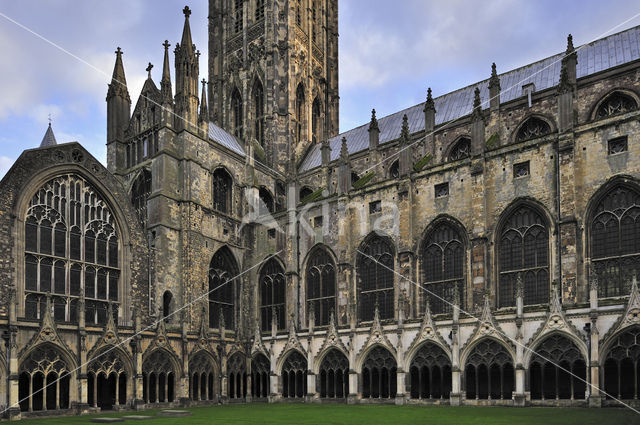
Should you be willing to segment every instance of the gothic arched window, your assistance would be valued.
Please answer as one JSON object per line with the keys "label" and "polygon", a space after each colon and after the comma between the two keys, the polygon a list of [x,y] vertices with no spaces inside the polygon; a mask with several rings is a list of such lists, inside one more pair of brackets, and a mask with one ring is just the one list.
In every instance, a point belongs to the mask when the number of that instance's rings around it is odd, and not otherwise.
{"label": "gothic arched window", "polygon": [[309,316],[312,309],[316,318],[314,324],[322,326],[329,324],[330,316],[331,312],[335,309],[336,275],[335,265],[329,253],[325,249],[319,248],[312,252],[308,262],[306,274],[307,288],[307,306]]}
{"label": "gothic arched window", "polygon": [[605,358],[604,367],[604,378],[601,384],[605,388],[604,395],[608,398],[616,398],[619,400],[625,400],[638,399],[638,395],[640,379],[640,328],[636,326],[629,328],[617,336],[612,344],[610,349]]}
{"label": "gothic arched window", "polygon": [[427,342],[417,352],[411,362],[409,378],[409,386],[411,398],[422,399],[444,399],[448,398],[451,390],[451,362],[449,358],[442,348],[433,343]]}
{"label": "gothic arched window", "polygon": [[392,178],[399,178],[399,160],[395,160],[391,165],[389,169],[389,176]]}
{"label": "gothic arched window", "polygon": [[143,374],[143,398],[146,403],[173,402],[175,398],[176,371],[170,354],[165,349],[157,349],[149,354],[143,362],[142,368]]}
{"label": "gothic arched window", "polygon": [[317,379],[317,389],[321,398],[346,398],[349,393],[349,362],[346,356],[339,349],[331,349],[324,357],[319,369],[319,382]]}
{"label": "gothic arched window", "polygon": [[147,218],[147,201],[151,191],[151,174],[147,169],[143,169],[134,182],[131,191],[131,201],[141,222],[146,226]]}
{"label": "gothic arched window", "polygon": [[465,378],[467,399],[491,399],[495,400],[504,399],[510,400],[514,389],[514,370],[512,357],[503,345],[495,340],[491,339],[486,339],[477,343],[468,357],[465,368]]}
{"label": "gothic arched window", "polygon": [[258,398],[266,399],[270,391],[269,389],[270,365],[269,359],[265,355],[258,353],[251,359],[251,364],[252,378],[251,382],[252,386],[252,396]]}
{"label": "gothic arched window", "polygon": [[237,33],[241,32],[243,27],[243,0],[234,0],[234,16],[233,14],[234,22],[234,32]]}
{"label": "gothic arched window", "polygon": [[320,117],[321,114],[320,109],[320,102],[317,96],[312,103],[312,128],[313,142],[317,142],[317,141],[322,139],[322,134],[321,130]]}
{"label": "gothic arched window", "polygon": [[173,300],[173,296],[171,292],[166,290],[163,294],[163,299],[162,304],[163,308],[162,313],[163,318],[165,318],[165,321],[169,321],[170,319],[172,302]]}
{"label": "gothic arched window", "polygon": [[503,307],[515,305],[516,290],[518,275],[522,279],[524,304],[527,305],[547,303],[549,299],[550,276],[549,271],[549,231],[547,222],[540,213],[527,205],[516,208],[504,222],[498,233],[499,267],[499,275],[498,306]]}
{"label": "gothic arched window", "polygon": [[395,398],[397,391],[397,364],[395,359],[391,353],[385,348],[381,346],[375,346],[368,354],[362,366],[362,398]]}
{"label": "gothic arched window", "polygon": [[302,83],[300,83],[296,90],[295,118],[296,116],[296,142],[298,143],[302,142],[303,138],[303,127],[305,115],[305,92],[304,87]]}
{"label": "gothic arched window", "polygon": [[254,130],[256,139],[261,146],[264,146],[264,92],[263,87],[260,81],[256,79],[253,89],[254,117],[255,121],[255,126]]}
{"label": "gothic arched window", "polygon": [[80,176],[69,174],[52,179],[43,185],[31,199],[25,220],[25,318],[30,319],[41,319],[44,312],[46,293],[53,292],[54,320],[73,322],[77,320],[78,301],[83,290],[85,298],[85,317],[87,324],[105,324],[107,319],[107,304],[114,301],[114,311],[117,311],[119,302],[120,270],[119,236],[116,229],[115,220],[110,208],[99,193],[85,180]]}
{"label": "gothic arched window", "polygon": [[458,140],[454,146],[451,150],[449,154],[449,160],[454,161],[466,158],[470,156],[470,151],[471,143],[470,139],[465,137]]}
{"label": "gothic arched window", "polygon": [[358,250],[357,259],[358,293],[359,317],[360,321],[373,321],[375,308],[378,305],[380,319],[392,319],[394,315],[394,254],[393,248],[384,238],[373,236],[363,243]]}
{"label": "gothic arched window", "polygon": [[236,285],[233,279],[237,276],[239,270],[236,262],[229,248],[223,247],[216,252],[212,258],[209,267],[209,327],[214,328],[220,328],[220,316],[222,315],[226,329],[235,329],[235,315]]}
{"label": "gothic arched window", "polygon": [[274,259],[270,259],[261,270],[259,280],[260,305],[261,321],[261,327],[263,331],[269,331],[275,316],[278,331],[279,330],[285,329],[285,285],[286,287],[284,271],[278,262]]}
{"label": "gothic arched window", "polygon": [[99,407],[104,410],[110,410],[114,405],[126,405],[127,401],[127,382],[128,374],[125,365],[125,361],[119,351],[112,349],[106,349],[99,352],[94,357],[87,368],[87,384],[88,405],[95,407]]}
{"label": "gothic arched window", "polygon": [[263,0],[256,0],[255,18],[256,22],[264,18],[265,14],[264,15],[265,1]]}
{"label": "gothic arched window", "polygon": [[613,115],[624,113],[638,109],[637,103],[635,99],[627,94],[617,91],[607,96],[607,97],[604,101],[600,103],[596,112],[596,118],[604,118]]}
{"label": "gothic arched window", "polygon": [[214,400],[216,395],[215,390],[215,385],[216,379],[211,360],[203,351],[199,351],[189,362],[190,399],[195,400]]}
{"label": "gothic arched window", "polygon": [[241,399],[247,397],[247,368],[245,355],[240,352],[235,352],[229,359],[227,363],[228,385],[228,397],[234,399]]}
{"label": "gothic arched window", "polygon": [[241,94],[237,88],[234,88],[231,98],[231,115],[233,127],[233,132],[236,137],[242,139],[243,135],[243,106]]}
{"label": "gothic arched window", "polygon": [[260,203],[259,207],[260,211],[260,215],[269,214],[267,213],[272,213],[276,210],[274,208],[275,206],[273,197],[269,191],[269,190],[264,187],[260,187],[259,192],[259,197]]}
{"label": "gothic arched window", "polygon": [[427,296],[430,300],[433,313],[447,313],[452,310],[451,303],[453,303],[455,288],[457,288],[461,307],[464,308],[464,298],[465,293],[464,276],[465,250],[462,236],[456,228],[447,222],[442,221],[435,226],[433,230],[429,232],[423,243],[423,281],[422,286],[429,292],[421,291],[424,306]]}
{"label": "gothic arched window", "polygon": [[19,369],[18,395],[21,411],[57,410],[70,408],[70,380],[73,370],[59,350],[53,344],[46,343],[35,348],[21,363]]}
{"label": "gothic arched window", "polygon": [[598,297],[608,297],[628,295],[632,276],[640,271],[640,195],[636,190],[626,186],[616,186],[607,193],[597,204],[593,212],[590,226],[591,236],[591,262],[598,279]]}
{"label": "gothic arched window", "polygon": [[551,133],[551,128],[549,124],[541,119],[536,117],[529,117],[525,122],[518,131],[516,138],[516,142],[527,140],[544,136]]}
{"label": "gothic arched window", "polygon": [[586,364],[578,347],[570,340],[564,336],[556,334],[548,337],[535,349],[529,368],[529,380],[531,399],[585,399],[586,382]]}
{"label": "gothic arched window", "polygon": [[313,191],[310,187],[306,186],[305,186],[301,188],[299,194],[299,199],[300,201],[304,200],[307,196],[310,196],[313,192]]}
{"label": "gothic arched window", "polygon": [[282,394],[283,398],[301,398],[307,395],[307,384],[306,380],[307,372],[307,359],[298,351],[292,351],[286,359],[282,367],[282,386],[283,390]]}
{"label": "gothic arched window", "polygon": [[214,210],[228,214],[231,213],[232,199],[232,192],[233,182],[231,177],[227,171],[223,168],[219,168],[214,171],[212,178],[213,188],[213,206]]}

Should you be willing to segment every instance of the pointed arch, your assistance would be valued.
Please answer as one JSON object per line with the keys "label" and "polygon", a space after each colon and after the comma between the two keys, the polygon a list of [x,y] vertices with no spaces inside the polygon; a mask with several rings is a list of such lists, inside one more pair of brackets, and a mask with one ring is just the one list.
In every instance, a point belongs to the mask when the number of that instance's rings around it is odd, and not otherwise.
{"label": "pointed arch", "polygon": [[397,158],[396,160],[392,162],[389,168],[389,178],[399,178],[400,174],[399,169],[399,161]]}
{"label": "pointed arch", "polygon": [[304,130],[306,107],[306,94],[304,85],[301,81],[296,88],[295,107],[296,133],[295,131],[296,143],[298,144],[303,141],[304,134]]}
{"label": "pointed arch", "polygon": [[608,398],[614,397],[620,400],[638,399],[638,383],[640,383],[640,328],[637,324],[624,328],[610,337],[603,345],[601,349],[601,359],[603,359],[601,368],[602,378],[601,385],[604,389],[604,396]]}
{"label": "pointed arch", "polygon": [[440,298],[453,303],[454,292],[457,287],[461,307],[464,309],[466,305],[466,275],[468,238],[464,226],[455,218],[445,215],[441,215],[432,221],[423,232],[423,237],[418,250],[420,254],[421,270],[421,286],[430,292],[420,291],[420,301],[421,311],[425,311],[426,297],[430,297],[431,307],[434,314],[451,312],[451,305]]}
{"label": "pointed arch", "polygon": [[236,351],[229,355],[227,362],[227,373],[228,397],[234,399],[244,399],[247,395],[247,359],[245,353],[241,351]]}
{"label": "pointed arch", "polygon": [[260,201],[260,205],[259,207],[260,211],[260,215],[264,215],[275,212],[275,206],[274,198],[271,192],[267,187],[261,186],[258,193]]}
{"label": "pointed arch", "polygon": [[531,354],[527,356],[529,379],[529,388],[532,399],[584,399],[586,395],[586,347],[583,342],[578,340],[572,335],[565,332],[555,331],[547,335],[533,346]]}
{"label": "pointed arch", "polygon": [[517,127],[514,132],[514,136],[513,137],[515,142],[520,142],[545,136],[550,134],[555,130],[551,120],[545,117],[538,115],[531,115],[522,120],[522,121]]}
{"label": "pointed arch", "polygon": [[498,300],[498,307],[504,307],[515,306],[516,281],[520,275],[524,284],[523,293],[525,305],[542,304],[549,302],[551,275],[550,267],[551,261],[551,230],[549,214],[535,201],[523,198],[516,200],[502,213],[494,236],[496,249],[496,259],[498,274],[497,290]]}
{"label": "pointed arch", "polygon": [[447,161],[455,161],[467,158],[471,155],[471,140],[468,135],[464,135],[457,138],[454,142],[450,144],[449,148],[445,157]]}
{"label": "pointed arch", "polygon": [[209,265],[208,279],[209,287],[209,327],[214,328],[221,328],[220,317],[222,316],[224,323],[226,329],[235,329],[236,308],[236,304],[238,297],[237,290],[238,283],[235,278],[239,273],[239,268],[234,255],[227,246],[223,246],[213,255]]}
{"label": "pointed arch", "polygon": [[262,331],[267,331],[271,330],[272,322],[275,318],[278,331],[279,330],[285,329],[286,317],[285,300],[286,302],[286,279],[284,273],[284,266],[275,256],[266,262],[262,267],[259,274],[258,288]]}
{"label": "pointed arch", "polygon": [[144,168],[143,168],[133,182],[131,190],[131,201],[138,215],[139,219],[143,225],[146,225],[147,219],[147,199],[151,193],[152,185],[152,176],[150,171]]}
{"label": "pointed arch", "polygon": [[313,193],[313,189],[310,189],[312,188],[308,186],[304,186],[300,189],[299,194],[299,201],[301,201],[305,199],[305,198]]}
{"label": "pointed arch", "polygon": [[361,378],[362,398],[378,399],[388,399],[395,398],[397,390],[397,360],[394,354],[382,345],[375,344],[363,353],[360,367],[361,373]]}
{"label": "pointed arch", "polygon": [[265,110],[264,112],[265,104],[264,89],[261,80],[256,76],[253,83],[251,92],[252,96],[252,100],[254,124],[254,134],[255,138],[261,146],[264,146],[265,136]]}
{"label": "pointed arch", "polygon": [[447,350],[438,343],[434,341],[426,341],[416,347],[408,358],[408,384],[407,388],[411,398],[428,399],[443,399],[448,398],[451,391],[452,384],[451,379],[451,360],[449,350]]}
{"label": "pointed arch", "polygon": [[243,136],[243,126],[244,122],[243,109],[244,108],[243,103],[242,96],[237,86],[235,86],[231,93],[231,115],[231,126],[233,130],[233,135],[242,140]]}
{"label": "pointed arch", "polygon": [[632,111],[637,110],[640,104],[640,100],[634,91],[624,88],[616,88],[603,96],[595,103],[590,114],[590,119],[595,120],[602,119],[607,117],[625,113]]}
{"label": "pointed arch", "polygon": [[212,191],[213,209],[226,214],[232,214],[233,198],[233,179],[228,171],[223,167],[217,167],[212,174]]}
{"label": "pointed arch", "polygon": [[395,262],[395,250],[390,238],[382,236],[376,233],[370,233],[360,245],[356,257],[356,266],[358,301],[358,316],[360,321],[369,321],[373,320],[375,307],[378,306],[381,320],[394,318]]}
{"label": "pointed arch", "polygon": [[269,384],[271,372],[269,359],[262,353],[259,352],[254,354],[251,360],[251,371],[252,377],[251,381],[252,385],[252,396],[256,398],[266,399],[268,397],[270,390]]}
{"label": "pointed arch", "polygon": [[302,398],[306,396],[307,392],[307,359],[299,350],[291,350],[283,360],[280,368],[282,383],[282,398]]}
{"label": "pointed arch", "polygon": [[214,355],[205,349],[201,349],[190,356],[188,368],[189,374],[189,395],[191,399],[195,401],[200,400],[214,400],[218,392],[217,387],[218,375],[217,362]]}
{"label": "pointed arch", "polygon": [[319,326],[325,326],[329,324],[331,312],[335,312],[336,308],[337,271],[334,259],[327,247],[320,245],[315,245],[309,252],[305,261],[305,275],[306,289],[307,313],[310,317],[312,310],[313,312],[315,321],[314,323]]}
{"label": "pointed arch", "polygon": [[588,242],[587,247],[592,269],[598,280],[598,296],[602,298],[629,295],[631,277],[640,271],[640,188],[634,180],[623,177],[616,177],[605,184],[597,191],[589,202],[587,207],[587,232]]}
{"label": "pointed arch", "polygon": [[349,391],[349,363],[348,356],[340,349],[336,347],[332,347],[324,352],[322,356],[317,362],[318,366],[317,369],[318,371],[316,381],[317,392],[321,398],[339,399],[348,397]]}
{"label": "pointed arch", "polygon": [[314,99],[312,103],[312,139],[314,143],[323,140],[322,124],[321,119],[322,110],[321,106],[321,102],[318,95]]}
{"label": "pointed arch", "polygon": [[180,375],[181,368],[180,363],[175,354],[164,348],[157,348],[143,356],[143,363],[142,367],[143,375],[143,397],[146,403],[161,403],[174,402],[176,395],[176,382]]}
{"label": "pointed arch", "polygon": [[491,337],[486,337],[477,340],[461,353],[461,363],[464,373],[464,382],[466,389],[467,399],[510,399],[515,386],[515,374],[514,363],[515,353],[498,339]]}
{"label": "pointed arch", "polygon": [[88,384],[88,395],[87,400],[90,406],[99,407],[104,410],[112,408],[113,404],[120,405],[126,405],[127,401],[127,396],[132,392],[129,384],[134,374],[133,364],[130,355],[124,350],[118,346],[106,346],[95,353],[88,362],[87,372]]}

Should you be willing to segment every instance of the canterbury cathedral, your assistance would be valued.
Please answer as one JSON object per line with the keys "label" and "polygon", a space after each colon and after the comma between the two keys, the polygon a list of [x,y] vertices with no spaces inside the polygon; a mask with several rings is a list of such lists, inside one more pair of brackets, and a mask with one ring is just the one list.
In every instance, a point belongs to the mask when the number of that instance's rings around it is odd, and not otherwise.
{"label": "canterbury cathedral", "polygon": [[[506,72],[487,61],[487,79],[449,93],[424,92],[424,102],[381,118],[339,133],[338,48],[338,0],[209,0],[208,17],[195,17],[185,6],[183,32],[157,41],[165,59],[152,76],[153,65],[134,104],[126,84],[124,46],[118,47],[107,93],[106,167],[78,142],[58,143],[50,124],[40,145],[24,151],[0,182],[0,383],[0,406],[8,419],[114,410],[235,403],[285,402],[371,404],[543,406],[587,406],[640,405],[640,49],[640,26],[576,47],[570,36],[557,42],[558,54]],[[199,76],[200,50],[192,41],[190,20],[208,23],[208,76]]]}

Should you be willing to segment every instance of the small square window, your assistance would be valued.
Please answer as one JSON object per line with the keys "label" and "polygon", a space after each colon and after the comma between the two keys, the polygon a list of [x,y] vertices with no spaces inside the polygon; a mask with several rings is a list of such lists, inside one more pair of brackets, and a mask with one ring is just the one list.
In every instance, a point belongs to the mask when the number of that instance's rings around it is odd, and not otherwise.
{"label": "small square window", "polygon": [[316,228],[322,227],[323,225],[323,216],[318,216],[313,218],[313,226]]}
{"label": "small square window", "polygon": [[435,193],[435,197],[438,198],[447,197],[449,194],[449,186],[448,181],[444,183],[438,184],[434,186]]}
{"label": "small square window", "polygon": [[530,173],[529,161],[525,161],[527,162],[517,163],[519,164],[514,164],[513,168],[514,174],[514,178],[518,178],[528,176]]}
{"label": "small square window", "polygon": [[378,201],[374,201],[369,203],[369,213],[371,214],[380,213],[381,211],[381,202],[379,199]]}
{"label": "small square window", "polygon": [[628,151],[628,146],[627,137],[625,136],[623,137],[619,137],[608,141],[608,155],[612,155]]}
{"label": "small square window", "polygon": [[274,239],[276,236],[276,229],[268,229],[267,233],[269,238],[272,239]]}

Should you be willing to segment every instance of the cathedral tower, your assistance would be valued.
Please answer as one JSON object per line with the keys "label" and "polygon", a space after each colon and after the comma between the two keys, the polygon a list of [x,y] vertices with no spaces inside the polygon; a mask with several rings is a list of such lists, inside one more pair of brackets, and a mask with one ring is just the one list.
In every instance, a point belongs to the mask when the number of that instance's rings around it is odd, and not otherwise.
{"label": "cathedral tower", "polygon": [[299,162],[312,142],[319,141],[338,134],[338,0],[209,0],[209,29],[209,111],[213,121],[243,141],[246,149],[251,145],[255,158],[282,172],[290,170],[292,160]]}

